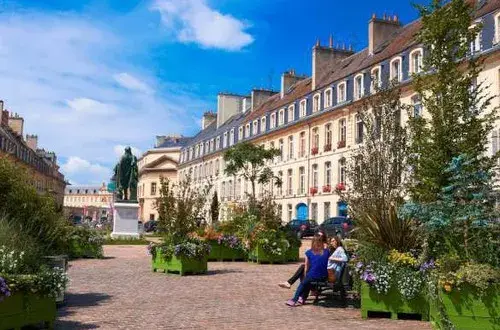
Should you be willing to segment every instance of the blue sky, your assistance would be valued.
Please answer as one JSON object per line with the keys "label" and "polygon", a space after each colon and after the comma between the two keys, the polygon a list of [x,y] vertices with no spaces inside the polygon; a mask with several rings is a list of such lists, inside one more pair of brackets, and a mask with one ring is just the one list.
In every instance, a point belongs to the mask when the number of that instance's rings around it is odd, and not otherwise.
{"label": "blue sky", "polygon": [[0,95],[9,110],[25,117],[25,133],[38,134],[40,147],[56,151],[62,170],[72,184],[95,184],[109,179],[113,165],[126,145],[131,145],[137,155],[153,146],[156,135],[176,133],[190,135],[199,130],[201,113],[216,108],[216,94],[221,91],[246,94],[254,87],[279,88],[281,72],[291,68],[309,75],[311,70],[311,49],[318,37],[325,45],[331,33],[336,43],[352,44],[357,51],[367,45],[368,21],[372,13],[398,15],[405,24],[417,18],[417,13],[408,0],[385,0],[374,1],[290,0],[32,0],[18,1],[0,0]]}

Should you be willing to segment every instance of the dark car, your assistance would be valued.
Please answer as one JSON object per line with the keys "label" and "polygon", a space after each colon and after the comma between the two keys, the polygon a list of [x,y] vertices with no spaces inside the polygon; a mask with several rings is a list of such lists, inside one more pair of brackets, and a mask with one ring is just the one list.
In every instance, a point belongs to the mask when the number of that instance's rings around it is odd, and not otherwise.
{"label": "dark car", "polygon": [[308,236],[312,236],[316,233],[318,225],[316,221],[314,220],[292,220],[285,226],[296,233],[299,238],[307,237]]}
{"label": "dark car", "polygon": [[157,228],[157,221],[155,220],[148,220],[144,225],[144,231],[147,232],[155,232]]}
{"label": "dark car", "polygon": [[343,216],[339,216],[337,217],[333,217],[326,220],[318,226],[318,230],[322,230],[326,233],[328,237],[331,237],[337,235],[341,236],[342,238],[349,237],[350,233],[353,228],[353,223],[351,219]]}

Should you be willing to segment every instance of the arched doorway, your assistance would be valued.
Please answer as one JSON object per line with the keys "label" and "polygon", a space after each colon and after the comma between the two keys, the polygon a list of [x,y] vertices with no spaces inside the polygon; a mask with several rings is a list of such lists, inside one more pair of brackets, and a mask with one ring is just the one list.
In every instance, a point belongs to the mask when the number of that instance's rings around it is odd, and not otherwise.
{"label": "arched doorway", "polygon": [[307,205],[303,203],[299,203],[296,207],[297,220],[307,220],[308,216],[308,209]]}

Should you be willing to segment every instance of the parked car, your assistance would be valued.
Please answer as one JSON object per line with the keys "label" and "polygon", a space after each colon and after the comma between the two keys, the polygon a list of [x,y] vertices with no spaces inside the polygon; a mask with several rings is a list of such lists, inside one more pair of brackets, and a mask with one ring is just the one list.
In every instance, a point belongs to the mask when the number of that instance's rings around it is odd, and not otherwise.
{"label": "parked car", "polygon": [[144,225],[144,231],[147,232],[155,232],[157,228],[157,221],[155,220],[148,220]]}
{"label": "parked car", "polygon": [[285,226],[296,233],[299,238],[308,237],[308,236],[312,236],[316,233],[318,225],[316,221],[314,220],[292,220]]}
{"label": "parked car", "polygon": [[326,233],[329,238],[333,236],[338,235],[343,238],[349,237],[350,233],[353,228],[353,223],[352,219],[345,217],[340,216],[336,217],[333,217],[326,220],[318,226],[318,230],[322,230]]}

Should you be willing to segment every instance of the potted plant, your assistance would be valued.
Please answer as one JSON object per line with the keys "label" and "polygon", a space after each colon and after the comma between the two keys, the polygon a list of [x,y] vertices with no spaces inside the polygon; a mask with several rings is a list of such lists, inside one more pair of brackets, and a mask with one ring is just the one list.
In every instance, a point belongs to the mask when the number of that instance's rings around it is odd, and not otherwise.
{"label": "potted plant", "polygon": [[331,185],[324,185],[322,189],[324,193],[325,191],[325,193],[327,192],[331,192]]}
{"label": "potted plant", "polygon": [[69,257],[74,259],[75,258],[103,258],[103,248],[104,238],[97,230],[89,228],[85,226],[75,226],[70,228],[68,236],[69,250]]}
{"label": "potted plant", "polygon": [[311,154],[314,155],[318,154],[319,148],[317,147],[313,147],[311,150]]}
{"label": "potted plant", "polygon": [[287,252],[291,245],[281,232],[273,229],[265,229],[258,232],[252,245],[250,254],[252,260],[258,263],[283,263],[287,262]]}
{"label": "potted plant", "polygon": [[324,150],[325,152],[333,150],[332,149],[332,144],[325,144],[324,146]]}
{"label": "potted plant", "polygon": [[188,238],[188,239],[175,243],[169,239],[165,239],[164,242],[158,244],[152,243],[147,247],[152,257],[152,269],[154,272],[161,270],[166,273],[169,272],[174,272],[178,273],[182,276],[188,274],[203,274],[207,273],[207,259],[210,252],[210,245],[196,238]]}
{"label": "potted plant", "polygon": [[310,194],[314,196],[318,191],[318,188],[316,187],[310,187]]}

